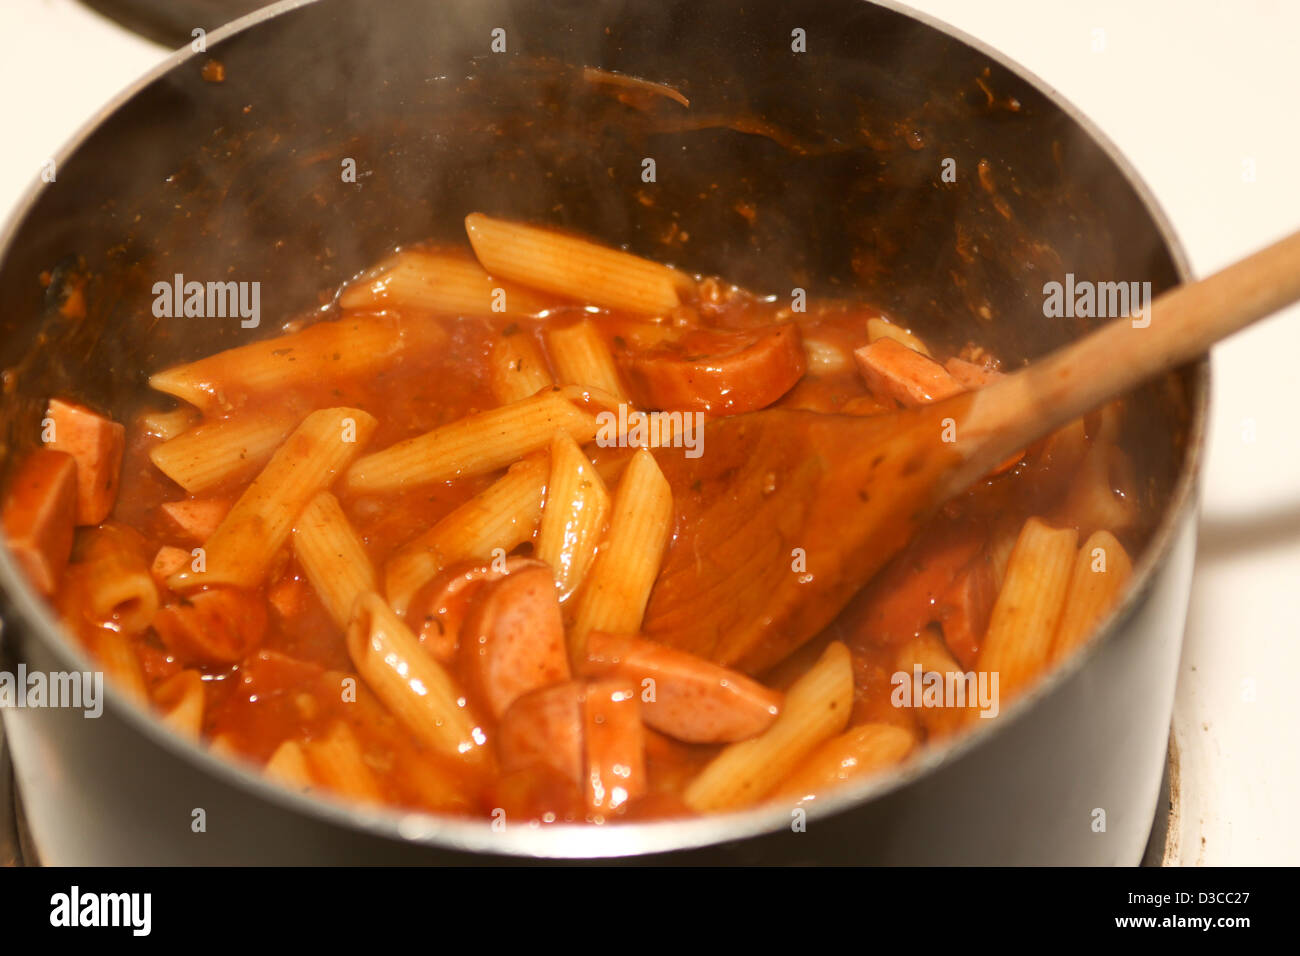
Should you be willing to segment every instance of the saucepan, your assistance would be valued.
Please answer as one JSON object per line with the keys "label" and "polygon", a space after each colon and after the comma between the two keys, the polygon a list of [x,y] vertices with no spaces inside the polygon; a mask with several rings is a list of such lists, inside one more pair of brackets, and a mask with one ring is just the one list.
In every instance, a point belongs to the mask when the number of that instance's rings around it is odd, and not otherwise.
{"label": "saucepan", "polygon": [[[476,210],[553,225],[766,294],[855,299],[902,317],[928,341],[955,345],[974,337],[1011,363],[1023,362],[1083,333],[1091,320],[1044,310],[1044,285],[1070,276],[1148,283],[1154,295],[1188,277],[1185,257],[1150,193],[1095,127],[1047,86],[981,43],[894,3],[689,0],[317,0],[288,0],[208,34],[117,99],[47,166],[0,238],[0,368],[4,368],[1,443],[6,471],[37,440],[46,397],[67,394],[98,408],[120,408],[142,392],[150,372],[269,334],[274,323],[155,316],[153,285],[175,275],[224,277],[261,284],[260,316],[288,316],[323,303],[320,296],[404,242],[455,238],[465,215]],[[169,732],[110,684],[98,718],[70,708],[6,708],[3,717],[34,846],[46,863],[449,863],[594,858],[683,863],[801,862],[1134,864],[1141,858],[1157,807],[1193,560],[1195,497],[1207,401],[1208,361],[1171,373],[1130,396],[1130,444],[1141,465],[1145,538],[1127,594],[1085,648],[992,720],[883,774],[820,799],[795,828],[788,807],[610,826],[495,829],[484,822],[351,806],[290,792]],[[0,548],[6,673],[94,670]],[[657,104],[609,75],[639,77],[677,91]]]}

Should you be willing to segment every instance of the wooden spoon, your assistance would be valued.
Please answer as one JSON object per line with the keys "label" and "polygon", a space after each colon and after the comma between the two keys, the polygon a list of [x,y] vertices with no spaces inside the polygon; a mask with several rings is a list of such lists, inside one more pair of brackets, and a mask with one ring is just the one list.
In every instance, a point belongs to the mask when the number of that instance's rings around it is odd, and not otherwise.
{"label": "wooden spoon", "polygon": [[867,418],[778,409],[715,420],[707,424],[702,456],[693,460],[663,449],[657,455],[676,497],[677,529],[646,611],[646,636],[753,674],[773,665],[831,622],[854,594],[901,549],[938,507],[1033,441],[1141,383],[1204,353],[1212,343],[1300,299],[1300,232],[1205,279],[1173,289],[1152,303],[1143,319],[1120,318],[983,389],[917,408]]}

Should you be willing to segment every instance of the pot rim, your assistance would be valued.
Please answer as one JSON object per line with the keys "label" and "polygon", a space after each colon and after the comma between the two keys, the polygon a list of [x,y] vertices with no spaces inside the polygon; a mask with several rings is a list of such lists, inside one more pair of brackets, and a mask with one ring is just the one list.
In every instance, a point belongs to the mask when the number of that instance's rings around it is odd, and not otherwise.
{"label": "pot rim", "polygon": [[[608,824],[563,824],[495,829],[490,821],[350,804],[325,795],[309,796],[269,782],[253,764],[214,755],[206,748],[170,731],[151,713],[105,681],[106,706],[153,743],[235,789],[250,791],[262,800],[345,829],[355,829],[392,840],[489,855],[547,859],[593,859],[643,855],[698,848],[770,834],[791,825],[789,807],[779,804],[694,818]],[[1171,550],[1176,533],[1195,506],[1204,452],[1210,381],[1209,355],[1197,359],[1191,372],[1185,458],[1161,518],[1134,568],[1131,586],[1082,648],[1037,681],[1031,690],[1009,703],[996,723],[978,726],[938,745],[924,748],[891,770],[845,786],[806,807],[810,823],[867,803],[904,787],[948,763],[954,762],[1030,712],[1037,703],[1082,669],[1103,644],[1114,639],[1123,622],[1150,588],[1154,570]],[[1084,114],[1046,82],[999,51],[938,18],[893,0],[863,0],[907,17],[964,44],[1030,84],[1088,135],[1134,190],[1171,257],[1180,283],[1192,278],[1186,254],[1155,195],[1113,142]],[[125,104],[163,75],[208,52],[222,40],[318,0],[281,0],[210,32],[203,54],[182,47],[111,99],[54,156],[60,165]],[[0,584],[19,618],[69,669],[94,670],[95,664],[84,649],[70,639],[50,607],[30,589],[5,547],[0,547]],[[0,230],[0,265],[45,185],[38,180],[29,187]]]}

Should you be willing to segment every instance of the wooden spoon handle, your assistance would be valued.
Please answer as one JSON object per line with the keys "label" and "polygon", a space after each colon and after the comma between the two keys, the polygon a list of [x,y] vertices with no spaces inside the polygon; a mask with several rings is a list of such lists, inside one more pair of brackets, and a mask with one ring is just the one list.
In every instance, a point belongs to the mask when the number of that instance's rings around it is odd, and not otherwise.
{"label": "wooden spoon handle", "polygon": [[1069,421],[1126,392],[1142,382],[1203,354],[1212,344],[1300,299],[1300,235],[1299,231],[1202,280],[1174,288],[1152,302],[1144,316],[1115,319],[1095,331],[977,393],[966,414],[959,417],[957,446],[967,463],[953,472],[953,487],[964,487],[1009,455]]}

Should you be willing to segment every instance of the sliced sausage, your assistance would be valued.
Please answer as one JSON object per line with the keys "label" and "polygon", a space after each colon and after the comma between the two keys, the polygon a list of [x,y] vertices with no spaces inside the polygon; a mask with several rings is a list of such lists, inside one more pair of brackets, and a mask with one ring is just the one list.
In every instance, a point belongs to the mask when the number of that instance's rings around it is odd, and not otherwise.
{"label": "sliced sausage", "polygon": [[528,691],[565,680],[570,676],[564,630],[553,574],[548,567],[531,567],[508,575],[484,587],[465,621],[459,655],[467,682],[498,719],[515,700]]}
{"label": "sliced sausage", "polygon": [[3,508],[3,528],[9,547],[34,588],[47,597],[52,595],[71,554],[77,505],[77,471],[74,459],[66,453],[39,448],[25,459],[12,480]]}
{"label": "sliced sausage", "polygon": [[51,421],[53,433],[47,447],[70,454],[76,462],[78,480],[76,521],[78,525],[97,525],[108,516],[116,500],[125,441],[124,426],[83,406],[59,399],[52,399],[48,404],[47,417]]}
{"label": "sliced sausage", "polygon": [[260,596],[236,588],[220,586],[191,594],[159,609],[153,620],[153,626],[166,646],[185,664],[236,664],[261,643],[267,629],[267,614],[264,600]]}
{"label": "sliced sausage", "polygon": [[588,685],[584,703],[584,725],[586,760],[586,775],[583,788],[589,810],[602,813],[621,811],[632,801],[646,792],[645,730],[642,722],[637,694],[629,683],[619,680],[601,681]]}
{"label": "sliced sausage", "polygon": [[622,680],[632,686],[641,699],[643,721],[649,726],[676,739],[694,743],[722,743],[747,739],[764,731],[777,717],[783,695],[739,673],[689,653],[638,637],[609,635],[597,632],[589,636],[583,672],[596,676]]}
{"label": "sliced sausage", "polygon": [[762,408],[776,401],[799,381],[805,370],[805,355],[797,325],[783,324],[750,331],[698,329],[686,333],[679,340],[657,348],[620,354],[621,369],[638,406],[649,409],[699,411],[715,415],[733,414]]}
{"label": "sliced sausage", "polygon": [[441,663],[448,664],[455,659],[459,645],[459,636],[465,619],[471,608],[473,600],[484,584],[529,567],[546,568],[545,563],[532,559],[513,556],[505,560],[503,569],[499,569],[494,562],[461,562],[443,570],[414,594],[405,615],[406,621],[426,649]]}
{"label": "sliced sausage", "polygon": [[521,696],[504,712],[497,730],[498,753],[503,771],[510,772],[540,764],[549,766],[568,779],[576,786],[581,786],[584,761],[583,721],[584,717],[584,686],[578,681],[566,681],[535,690]]}
{"label": "sliced sausage", "polygon": [[868,345],[855,350],[854,354],[864,381],[873,394],[880,398],[892,399],[907,407],[930,403],[958,394],[966,389],[940,364],[892,338],[882,337]]}
{"label": "sliced sausage", "polygon": [[230,510],[232,501],[222,498],[194,499],[162,503],[161,509],[176,527],[180,529],[188,539],[200,543],[207,541],[211,537]]}

